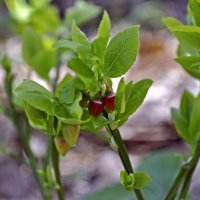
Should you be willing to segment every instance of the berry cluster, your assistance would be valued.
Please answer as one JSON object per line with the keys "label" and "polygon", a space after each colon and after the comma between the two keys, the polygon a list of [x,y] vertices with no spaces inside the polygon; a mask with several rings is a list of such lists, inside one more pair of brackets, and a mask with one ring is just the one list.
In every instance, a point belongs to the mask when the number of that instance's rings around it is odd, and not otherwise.
{"label": "berry cluster", "polygon": [[92,117],[96,117],[99,116],[102,112],[104,108],[108,113],[109,113],[113,112],[115,109],[115,94],[112,92],[110,92],[104,96],[103,97],[92,100],[91,98],[89,101],[88,108],[90,115],[94,116]]}

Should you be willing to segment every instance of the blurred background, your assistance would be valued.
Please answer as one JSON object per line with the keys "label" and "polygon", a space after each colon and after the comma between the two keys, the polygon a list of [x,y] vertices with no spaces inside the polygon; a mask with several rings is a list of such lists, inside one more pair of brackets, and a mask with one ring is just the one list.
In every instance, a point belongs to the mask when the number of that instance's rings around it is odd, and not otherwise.
{"label": "blurred background", "polygon": [[[110,15],[113,29],[113,35],[127,26],[134,24],[141,24],[140,39],[140,53],[134,67],[128,73],[126,77],[127,81],[132,80],[136,81],[145,78],[152,78],[154,82],[142,106],[121,130],[123,138],[130,154],[135,169],[148,171],[154,180],[149,187],[143,191],[148,200],[160,200],[168,189],[180,165],[181,152],[187,155],[188,151],[187,147],[177,134],[171,121],[170,112],[171,107],[178,106],[182,92],[186,89],[196,92],[198,88],[197,82],[184,72],[180,66],[175,62],[177,42],[167,31],[162,23],[161,19],[166,16],[173,16],[185,23],[187,0],[170,0],[166,1],[156,0],[115,0],[113,1],[101,0],[86,1],[98,6],[96,12],[85,22],[81,23],[81,29],[91,38],[95,37],[99,22],[102,16],[102,12],[105,8]],[[70,151],[66,156],[61,158],[61,166],[62,179],[68,200],[126,200],[131,199],[132,194],[126,193],[119,183],[119,171],[123,169],[122,165],[118,156],[107,144],[95,135],[82,132],[76,148]],[[22,154],[18,137],[11,121],[3,113],[3,108],[0,117],[0,200],[38,200],[42,199],[30,169],[21,161],[18,155]],[[0,0],[0,58],[6,52],[13,62],[13,68],[14,74],[17,78],[15,83],[16,85],[24,78],[30,78],[39,82],[46,86],[45,81],[39,78],[29,67],[25,67],[21,53],[21,45],[19,33],[7,8],[4,1]],[[33,129],[30,142],[31,147],[36,157],[40,160],[46,151],[47,141],[47,136]],[[50,3],[58,10],[59,15],[62,19],[66,19],[66,14],[75,4],[75,0],[54,0]],[[197,200],[200,199],[200,165],[195,173],[191,190],[191,199]],[[1,107],[7,104],[7,99],[5,94],[4,83],[5,71],[0,67],[0,89]],[[88,13],[94,12],[93,7],[85,7]],[[66,73],[66,66],[62,66],[63,73]],[[56,70],[53,70],[49,72],[53,77]],[[113,83],[117,84],[119,80],[115,79]]]}

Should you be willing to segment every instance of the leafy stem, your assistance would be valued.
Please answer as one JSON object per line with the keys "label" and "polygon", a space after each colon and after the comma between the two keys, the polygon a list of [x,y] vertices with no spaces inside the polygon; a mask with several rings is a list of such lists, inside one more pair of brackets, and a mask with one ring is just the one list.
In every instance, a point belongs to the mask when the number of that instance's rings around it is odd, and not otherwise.
{"label": "leafy stem", "polygon": [[191,182],[193,173],[196,167],[196,166],[192,168],[191,171],[187,172],[187,174],[185,178],[185,181],[184,182],[181,190],[179,199],[181,200],[182,199],[186,199],[186,197],[187,197]]}
{"label": "leafy stem", "polygon": [[59,163],[59,155],[55,146],[54,140],[52,135],[51,140],[51,148],[52,164],[55,176],[56,182],[57,183],[59,187],[57,188],[57,192],[59,200],[64,200],[64,190],[63,190],[60,176]]}
{"label": "leafy stem", "polygon": [[173,200],[176,196],[179,189],[183,181],[184,181],[181,192],[180,193],[180,198],[178,199],[185,199],[188,194],[189,189],[192,177],[193,174],[198,163],[200,156],[200,138],[199,140],[196,147],[193,157],[186,162],[186,163],[182,165],[178,174],[174,182],[165,199],[166,200]]}
{"label": "leafy stem", "polygon": [[25,121],[25,127],[23,130],[21,123],[21,121],[18,115],[17,111],[13,102],[12,85],[13,81],[13,77],[11,73],[6,73],[5,82],[4,80],[5,86],[5,88],[9,104],[10,116],[18,134],[19,138],[25,152],[28,157],[30,163],[31,169],[32,167],[33,174],[38,184],[39,189],[44,199],[49,199],[49,196],[44,189],[42,185],[42,180],[40,176],[38,175],[37,170],[38,168],[36,159],[29,145],[29,138],[31,130],[30,126],[26,120]]}
{"label": "leafy stem", "polygon": [[62,62],[61,64],[60,52],[58,52],[57,55],[57,63],[55,76],[52,81],[52,92],[55,94],[56,89],[58,82],[60,74],[60,70],[61,66]]}
{"label": "leafy stem", "polygon": [[165,200],[172,200],[174,199],[176,195],[178,190],[179,190],[180,185],[181,185],[184,178],[187,172],[187,164],[183,164],[185,165],[182,165],[175,180],[174,180],[173,184],[168,193],[166,197],[165,196]]}
{"label": "leafy stem", "polygon": [[[57,192],[59,200],[64,200],[64,192],[61,181],[60,169],[59,168],[59,155],[55,145],[53,136],[50,136],[48,139],[48,150],[47,157],[48,157],[51,153],[52,164],[56,181],[56,183],[60,186],[57,188]],[[57,60],[56,73],[54,79],[52,81],[52,90],[53,94],[55,94],[57,85],[58,83],[60,73],[61,61],[60,57],[60,53],[58,50],[57,55]],[[47,162],[48,162],[48,158],[47,158]],[[53,120],[54,121],[55,117]],[[54,123],[53,121],[52,123]]]}
{"label": "leafy stem", "polygon": [[197,165],[200,158],[200,138],[199,140],[196,147],[193,158],[191,160],[189,164],[189,168],[186,175],[185,180],[182,187],[180,195],[180,198],[178,199],[185,199],[187,197],[188,193],[191,183],[192,177]]}
{"label": "leafy stem", "polygon": [[[109,124],[107,127],[107,131],[110,133],[114,140],[118,148],[118,153],[119,155],[125,170],[127,173],[128,174],[133,174],[134,172],[129,156],[125,145],[123,141],[119,130],[118,129],[112,130]],[[140,190],[138,189],[134,189],[134,191],[138,199],[139,200],[144,200],[143,196]],[[108,117],[106,112],[104,112],[104,116],[107,118]]]}

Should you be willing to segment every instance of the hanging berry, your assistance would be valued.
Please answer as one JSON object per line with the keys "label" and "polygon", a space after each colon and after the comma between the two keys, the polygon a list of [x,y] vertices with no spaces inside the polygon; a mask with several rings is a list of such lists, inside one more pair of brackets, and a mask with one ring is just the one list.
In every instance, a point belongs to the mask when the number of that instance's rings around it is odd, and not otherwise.
{"label": "hanging berry", "polygon": [[90,115],[94,116],[92,117],[96,117],[98,116],[102,113],[104,106],[102,99],[98,99],[94,100],[90,100],[89,103],[88,107]]}
{"label": "hanging berry", "polygon": [[109,92],[111,93],[106,94],[103,98],[104,107],[106,111],[110,113],[114,111],[115,109],[115,94],[113,92]]}

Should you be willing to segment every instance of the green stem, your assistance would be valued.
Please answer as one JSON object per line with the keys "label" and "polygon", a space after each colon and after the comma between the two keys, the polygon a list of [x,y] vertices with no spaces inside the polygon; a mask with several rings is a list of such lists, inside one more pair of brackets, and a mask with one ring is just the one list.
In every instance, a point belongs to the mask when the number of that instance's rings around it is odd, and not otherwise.
{"label": "green stem", "polygon": [[57,189],[57,192],[59,200],[64,200],[64,191],[62,185],[60,176],[59,163],[59,155],[55,146],[54,140],[52,136],[51,138],[51,149],[52,163],[55,176],[56,182],[59,186]]}
{"label": "green stem", "polygon": [[166,197],[165,196],[165,200],[173,200],[177,194],[177,192],[187,172],[187,165],[185,164],[182,166],[181,167],[175,180]]}
{"label": "green stem", "polygon": [[47,145],[47,151],[45,157],[43,159],[43,169],[45,170],[49,164],[49,163],[51,160],[51,138],[49,137],[46,139],[48,140]]}
{"label": "green stem", "polygon": [[52,81],[52,90],[53,94],[55,94],[57,85],[58,83],[59,78],[60,74],[60,69],[62,64],[61,61],[60,56],[60,52],[58,52],[57,55],[57,60],[56,73],[54,79]]}
{"label": "green stem", "polygon": [[190,186],[192,178],[193,172],[195,168],[194,168],[189,172],[187,174],[181,190],[179,199],[181,200],[185,200],[188,194],[188,193]]}
{"label": "green stem", "polygon": [[180,198],[178,199],[183,199],[187,196],[191,181],[192,176],[197,165],[200,157],[200,140],[199,140],[196,147],[195,152],[192,158],[192,159],[189,160],[181,167],[179,172],[174,182],[165,199],[166,200],[174,200],[177,195],[177,193],[184,179],[184,181],[183,186],[180,194]]}
{"label": "green stem", "polygon": [[[129,156],[125,145],[123,141],[120,133],[118,129],[112,130],[108,124],[108,129],[114,140],[118,148],[118,153],[121,159],[122,163],[124,167],[124,168],[128,174],[134,173],[134,172]],[[144,200],[143,196],[140,190],[138,189],[134,189],[134,191],[136,195],[138,200]]]}
{"label": "green stem", "polygon": [[12,101],[13,97],[12,92],[12,83],[13,79],[12,74],[8,73],[10,74],[6,74],[5,83],[5,88],[8,99],[9,105],[9,107],[11,114],[10,116],[18,134],[20,141],[27,156],[32,170],[34,176],[37,183],[43,199],[50,199],[48,193],[46,193],[46,191],[43,187],[42,182],[43,182],[41,177],[38,175],[37,170],[38,168],[36,159],[29,145],[29,138],[31,129],[30,126],[26,120],[25,123],[25,127],[23,124],[17,113],[15,106]]}
{"label": "green stem", "polygon": [[[63,187],[62,186],[60,171],[59,166],[59,155],[55,145],[53,135],[50,139],[49,137],[48,146],[48,150],[50,147],[50,150],[47,155],[49,158],[49,152],[51,155],[52,161],[52,165],[53,167],[56,180],[56,181],[59,186],[59,188],[57,188],[57,193],[59,200],[64,200],[64,196],[65,196]],[[57,85],[58,83],[60,73],[60,69],[62,62],[61,64],[60,53],[59,51],[57,54],[57,60],[56,73],[54,79],[52,81],[52,90],[53,94],[55,94]],[[53,120],[54,122],[54,119]]]}
{"label": "green stem", "polygon": [[197,165],[200,158],[200,138],[199,140],[196,147],[193,158],[190,161],[188,171],[186,175],[186,177],[181,190],[179,199],[181,200],[182,199],[186,199],[186,198],[188,194],[191,183],[192,177]]}

